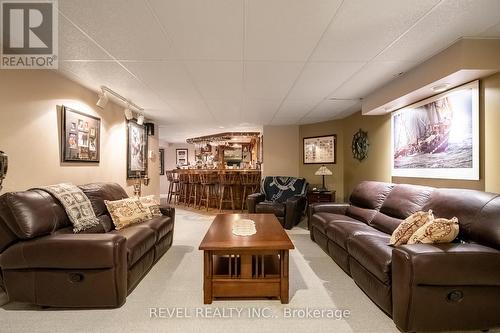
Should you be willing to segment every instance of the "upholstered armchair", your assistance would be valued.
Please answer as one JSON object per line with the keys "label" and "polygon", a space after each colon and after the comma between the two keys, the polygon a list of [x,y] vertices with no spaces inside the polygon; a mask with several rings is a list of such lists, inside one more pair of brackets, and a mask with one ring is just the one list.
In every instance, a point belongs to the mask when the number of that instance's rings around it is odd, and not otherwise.
{"label": "upholstered armchair", "polygon": [[289,229],[299,223],[306,206],[306,195],[308,183],[304,178],[286,177],[280,177],[268,176],[263,179],[261,183],[261,192],[247,196],[248,213],[274,213],[284,228]]}

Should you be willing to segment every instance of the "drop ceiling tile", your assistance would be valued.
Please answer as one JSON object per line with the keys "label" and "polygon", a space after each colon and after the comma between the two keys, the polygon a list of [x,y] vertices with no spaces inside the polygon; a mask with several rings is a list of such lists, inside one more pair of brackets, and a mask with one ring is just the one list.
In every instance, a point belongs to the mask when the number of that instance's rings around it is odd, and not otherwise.
{"label": "drop ceiling tile", "polygon": [[368,61],[380,52],[434,6],[440,0],[378,0],[376,1],[345,1],[339,11],[330,27],[318,46],[312,58],[313,61]]}
{"label": "drop ceiling tile", "polygon": [[270,123],[279,106],[281,101],[277,100],[273,101],[265,100],[246,100],[243,104],[241,110],[241,120],[242,122],[266,125]]}
{"label": "drop ceiling tile", "polygon": [[206,100],[209,109],[218,123],[225,124],[239,122],[240,120],[241,104],[241,100]]}
{"label": "drop ceiling tile", "polygon": [[202,99],[185,68],[184,64],[180,62],[169,61],[167,62],[124,62],[123,64],[143,82],[149,87],[165,99],[168,100],[172,99],[177,100]]}
{"label": "drop ceiling tile", "polygon": [[299,124],[301,119],[302,119],[302,116],[288,116],[280,117],[282,116],[277,116],[272,120],[270,124],[273,125],[295,125]]}
{"label": "drop ceiling tile", "polygon": [[399,73],[405,73],[418,64],[414,62],[402,62],[389,61],[385,62],[370,62],[329,96],[331,97],[342,98],[363,98],[365,97],[375,90],[381,87],[398,76]]}
{"label": "drop ceiling tile", "polygon": [[241,98],[242,88],[243,64],[240,62],[226,62],[204,61],[197,61],[195,62],[187,62],[186,65],[200,92],[205,99],[231,99],[233,100]]}
{"label": "drop ceiling tile", "polygon": [[60,61],[65,60],[112,60],[109,56],[93,42],[88,38],[61,15],[59,15],[58,30],[59,59]]}
{"label": "drop ceiling tile", "polygon": [[348,109],[356,105],[360,105],[360,101],[344,100],[325,100],[307,115],[306,118],[320,118],[325,117],[331,119],[338,118],[336,117],[341,117],[343,112]]}
{"label": "drop ceiling tile", "polygon": [[245,98],[252,99],[261,99],[280,100],[284,98],[303,67],[305,63],[295,62],[247,62],[244,64],[245,68],[245,82],[244,86]]}
{"label": "drop ceiling tile", "polygon": [[327,97],[329,95],[364,65],[364,62],[313,62],[307,64],[304,70],[289,94],[288,98],[293,99],[319,99]]}
{"label": "drop ceiling tile", "polygon": [[175,118],[174,123],[179,124],[193,122],[199,123],[208,122],[213,122],[214,119],[206,105],[205,101],[195,100],[167,100],[167,102],[170,107],[175,113],[176,117]]}
{"label": "drop ceiling tile", "polygon": [[67,17],[115,57],[119,59],[136,60],[159,60],[172,59],[174,55],[158,24],[143,1],[129,1],[125,4],[120,0],[91,0],[81,1],[59,0],[59,8],[61,13]]}
{"label": "drop ceiling tile", "polygon": [[149,0],[157,15],[172,41],[178,55],[183,59],[242,60],[244,15],[243,0]]}
{"label": "drop ceiling tile", "polygon": [[449,46],[454,42],[461,37],[472,37],[476,36],[498,22],[500,9],[500,1],[496,0],[445,0],[423,19],[411,30],[376,59],[379,61],[412,61],[421,62]]}
{"label": "drop ceiling tile", "polygon": [[78,81],[87,86],[97,90],[99,86],[104,85],[110,88],[133,102],[146,109],[160,109],[164,107],[164,103],[157,95],[153,93],[145,86],[116,62],[72,62],[62,61],[59,66],[61,72],[68,71],[81,79]]}
{"label": "drop ceiling tile", "polygon": [[500,38],[500,21],[499,23],[495,25],[490,27],[480,34],[481,37]]}
{"label": "drop ceiling tile", "polygon": [[280,108],[279,112],[276,114],[276,118],[281,118],[296,117],[298,116],[299,118],[305,115],[315,107],[321,100],[294,100],[288,99],[283,102]]}
{"label": "drop ceiling tile", "polygon": [[305,61],[310,55],[340,4],[339,0],[252,0],[246,2],[246,35],[245,56],[247,60]]}

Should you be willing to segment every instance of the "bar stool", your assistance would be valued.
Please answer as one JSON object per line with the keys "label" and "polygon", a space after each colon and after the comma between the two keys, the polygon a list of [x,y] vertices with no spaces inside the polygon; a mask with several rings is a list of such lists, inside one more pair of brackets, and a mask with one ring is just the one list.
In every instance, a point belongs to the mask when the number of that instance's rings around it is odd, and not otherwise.
{"label": "bar stool", "polygon": [[187,204],[189,193],[189,181],[188,174],[183,170],[179,170],[179,188],[180,186],[179,195],[179,201],[184,204]]}
{"label": "bar stool", "polygon": [[[219,184],[220,192],[219,211],[222,211],[222,207],[224,203],[231,203],[231,207],[233,211],[235,208],[234,195],[233,188],[238,182],[238,174],[234,172],[222,171],[219,175]],[[226,189],[228,189],[229,198],[225,198]]]}
{"label": "bar stool", "polygon": [[166,171],[166,176],[169,183],[169,185],[167,197],[167,202],[171,204],[172,198],[173,195],[174,197],[174,204],[177,204],[179,201],[180,183],[178,175],[174,170],[168,170],[170,171]]}
{"label": "bar stool", "polygon": [[[261,175],[259,171],[249,171],[247,172],[242,172],[240,175],[241,186],[243,190],[242,193],[242,199],[241,210],[243,211],[246,205],[246,196],[252,194],[256,192],[260,185],[261,177]],[[246,191],[249,190],[248,192]]]}
{"label": "bar stool", "polygon": [[188,175],[189,182],[188,191],[188,195],[187,206],[189,207],[192,201],[194,207],[196,207],[198,203],[199,197],[199,191],[201,186],[199,177],[199,173],[195,170],[189,170]]}
{"label": "bar stool", "polygon": [[217,172],[207,171],[199,173],[199,176],[201,188],[201,193],[199,203],[199,210],[203,202],[205,202],[207,212],[208,211],[211,199],[214,203],[215,201],[215,206],[217,206],[218,198],[217,190],[218,182],[218,176]]}

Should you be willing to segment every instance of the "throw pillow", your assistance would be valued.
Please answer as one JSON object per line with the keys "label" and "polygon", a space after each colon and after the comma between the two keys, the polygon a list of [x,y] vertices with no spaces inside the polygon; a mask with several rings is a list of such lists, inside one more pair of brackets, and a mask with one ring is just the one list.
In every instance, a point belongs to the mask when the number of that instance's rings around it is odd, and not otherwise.
{"label": "throw pillow", "polygon": [[421,227],[430,221],[432,221],[434,218],[432,210],[427,211],[429,212],[419,211],[411,215],[404,220],[394,231],[391,236],[389,244],[396,246],[402,245],[407,243],[411,236]]}
{"label": "throw pillow", "polygon": [[121,199],[123,200],[111,201],[105,200],[104,202],[108,210],[116,229],[119,230],[136,223],[144,222],[152,217],[148,210],[146,210],[138,199],[134,198]]}
{"label": "throw pillow", "polygon": [[152,217],[157,216],[162,216],[162,214],[160,210],[160,201],[156,200],[154,195],[149,195],[151,196],[140,197],[139,199],[144,208],[149,211]]}
{"label": "throw pillow", "polygon": [[411,244],[424,243],[428,244],[443,243],[448,243],[453,241],[457,236],[459,232],[459,225],[458,220],[455,216],[452,219],[438,218],[424,225],[417,230],[409,239],[407,244]]}

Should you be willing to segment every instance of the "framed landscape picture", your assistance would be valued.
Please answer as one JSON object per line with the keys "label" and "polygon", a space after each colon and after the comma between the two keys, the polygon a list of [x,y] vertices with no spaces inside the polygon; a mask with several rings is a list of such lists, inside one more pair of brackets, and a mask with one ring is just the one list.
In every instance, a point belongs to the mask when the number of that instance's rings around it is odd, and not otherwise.
{"label": "framed landscape picture", "polygon": [[160,148],[159,151],[159,159],[160,175],[165,175],[165,150],[164,148]]}
{"label": "framed landscape picture", "polygon": [[479,180],[479,82],[475,81],[429,98],[404,108],[392,114],[392,159],[392,176],[431,178]]}
{"label": "framed landscape picture", "polygon": [[61,147],[61,156],[62,162],[84,162],[99,163],[100,155],[100,118],[94,117],[64,106],[62,106]]}
{"label": "framed landscape picture", "polygon": [[127,178],[136,178],[145,177],[147,173],[148,163],[147,159],[148,143],[148,138],[145,126],[143,125],[138,125],[135,120],[128,120],[127,143]]}
{"label": "framed landscape picture", "polygon": [[336,164],[336,135],[334,134],[332,135],[314,137],[303,138],[303,164]]}
{"label": "framed landscape picture", "polygon": [[188,157],[188,149],[176,149],[176,165],[179,166],[183,166],[188,165],[189,162]]}

